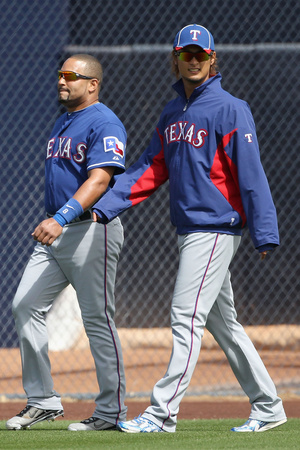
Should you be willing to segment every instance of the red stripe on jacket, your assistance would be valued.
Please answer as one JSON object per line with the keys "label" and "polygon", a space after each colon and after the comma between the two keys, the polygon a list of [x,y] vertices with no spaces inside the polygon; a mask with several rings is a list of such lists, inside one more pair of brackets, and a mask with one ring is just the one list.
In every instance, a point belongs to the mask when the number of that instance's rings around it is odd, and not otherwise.
{"label": "red stripe on jacket", "polygon": [[168,171],[164,161],[163,138],[157,130],[161,143],[162,148],[160,152],[156,155],[155,155],[151,164],[148,168],[131,188],[131,193],[129,199],[132,203],[132,207],[133,206],[141,202],[147,198],[161,185],[168,179]]}
{"label": "red stripe on jacket", "polygon": [[237,167],[227,154],[224,149],[231,139],[237,129],[233,129],[229,134],[225,135],[218,146],[210,173],[210,177],[213,183],[216,187],[223,195],[235,211],[239,213],[242,219],[242,226],[244,226],[246,222],[246,217],[241,198],[238,177]]}

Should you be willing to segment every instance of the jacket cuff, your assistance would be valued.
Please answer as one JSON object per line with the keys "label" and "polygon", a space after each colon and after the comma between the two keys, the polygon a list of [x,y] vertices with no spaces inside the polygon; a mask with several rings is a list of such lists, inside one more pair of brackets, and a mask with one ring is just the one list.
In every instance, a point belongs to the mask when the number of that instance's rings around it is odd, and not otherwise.
{"label": "jacket cuff", "polygon": [[99,221],[102,223],[106,224],[110,221],[108,219],[102,211],[97,208],[92,208],[92,211],[95,212],[100,219]]}
{"label": "jacket cuff", "polygon": [[270,251],[274,250],[277,246],[277,244],[273,244],[269,243],[270,244],[267,244],[257,247],[257,249],[259,252],[260,253],[266,251]]}

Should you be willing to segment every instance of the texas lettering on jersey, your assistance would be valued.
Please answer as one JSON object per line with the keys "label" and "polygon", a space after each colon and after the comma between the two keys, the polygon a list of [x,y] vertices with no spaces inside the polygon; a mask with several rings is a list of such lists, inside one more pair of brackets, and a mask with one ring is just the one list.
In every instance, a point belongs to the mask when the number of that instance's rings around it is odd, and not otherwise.
{"label": "texas lettering on jersey", "polygon": [[[88,146],[83,142],[77,144],[75,153],[72,155],[72,138],[64,137],[59,137],[57,138],[53,138],[48,141],[46,157],[46,160],[50,158],[62,158],[71,160],[71,157],[73,157],[73,160],[79,164],[85,161],[86,157],[85,153]],[[54,151],[54,147],[56,140],[58,140],[58,144],[56,149]]]}
{"label": "texas lettering on jersey", "polygon": [[172,142],[180,141],[184,141],[189,143],[193,145],[194,147],[199,148],[203,146],[205,142],[205,137],[208,136],[208,131],[204,129],[198,129],[197,131],[195,124],[190,124],[186,121],[180,121],[170,125],[165,128],[164,135],[168,146]]}
{"label": "texas lettering on jersey", "polygon": [[[74,161],[79,164],[85,161],[86,155],[87,145],[83,142],[77,144],[74,155],[72,152],[72,138],[68,137],[59,136],[58,138],[53,138],[48,141],[46,159],[53,158],[60,158],[69,159],[69,161],[72,157]],[[124,144],[115,137],[113,136],[109,136],[104,138],[103,137],[104,149],[105,152],[111,151],[117,155],[122,158],[124,157]],[[59,141],[55,146],[57,140]]]}

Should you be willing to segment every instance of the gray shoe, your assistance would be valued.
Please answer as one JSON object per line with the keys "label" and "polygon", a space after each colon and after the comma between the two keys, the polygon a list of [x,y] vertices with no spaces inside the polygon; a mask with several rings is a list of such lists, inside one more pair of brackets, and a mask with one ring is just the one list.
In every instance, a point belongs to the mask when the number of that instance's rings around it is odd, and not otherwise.
{"label": "gray shoe", "polygon": [[46,410],[34,407],[34,406],[27,405],[21,412],[6,422],[6,428],[10,430],[20,430],[25,428],[29,428],[37,423],[45,420],[52,421],[56,418],[64,415],[64,410]]}
{"label": "gray shoe", "polygon": [[113,424],[105,421],[96,417],[91,417],[85,420],[84,420],[79,423],[73,423],[68,426],[68,430],[71,431],[96,431],[111,430],[115,430],[117,426]]}

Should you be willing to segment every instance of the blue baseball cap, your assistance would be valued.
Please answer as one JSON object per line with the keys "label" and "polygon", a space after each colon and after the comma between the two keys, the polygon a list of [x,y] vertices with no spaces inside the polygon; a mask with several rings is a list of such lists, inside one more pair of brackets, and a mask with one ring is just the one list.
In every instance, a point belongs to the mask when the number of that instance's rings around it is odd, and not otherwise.
{"label": "blue baseball cap", "polygon": [[179,50],[186,46],[191,45],[197,45],[201,47],[205,51],[209,54],[215,49],[214,44],[214,40],[212,34],[204,27],[200,25],[196,24],[191,24],[182,28],[176,35],[173,46],[174,50]]}

